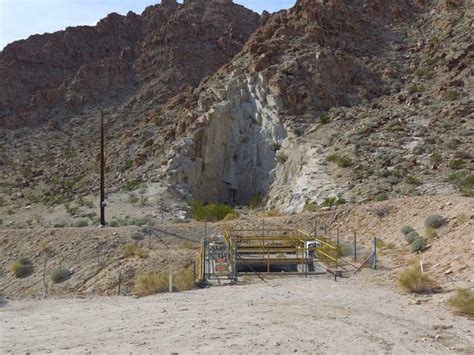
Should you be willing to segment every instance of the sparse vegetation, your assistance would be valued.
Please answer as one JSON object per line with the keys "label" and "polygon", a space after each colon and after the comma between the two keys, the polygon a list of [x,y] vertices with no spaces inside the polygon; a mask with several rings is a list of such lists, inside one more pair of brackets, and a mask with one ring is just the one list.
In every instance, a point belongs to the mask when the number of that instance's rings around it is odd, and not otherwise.
{"label": "sparse vegetation", "polygon": [[276,161],[281,164],[283,164],[288,160],[288,156],[282,153],[280,153],[276,155]]}
{"label": "sparse vegetation", "polygon": [[87,220],[79,220],[74,223],[74,227],[80,228],[89,226],[89,224]]}
{"label": "sparse vegetation", "polygon": [[127,191],[131,191],[136,190],[139,186],[140,185],[140,181],[135,179],[136,180],[129,180],[124,183],[122,187],[123,190]]}
{"label": "sparse vegetation", "polygon": [[330,197],[325,199],[321,205],[323,207],[330,207],[342,205],[347,203],[347,201],[342,197],[337,196],[335,197]]}
{"label": "sparse vegetation", "polygon": [[422,251],[426,248],[427,244],[427,243],[426,239],[425,239],[420,236],[417,236],[413,241],[411,245],[411,251],[414,253],[421,251]]}
{"label": "sparse vegetation", "polygon": [[11,267],[11,269],[14,274],[17,278],[23,278],[29,276],[33,273],[33,267],[32,263],[30,259],[26,257],[20,257],[17,262],[14,263]]}
{"label": "sparse vegetation", "polygon": [[455,90],[447,90],[443,95],[445,100],[449,101],[453,101],[457,100],[460,96],[459,92]]}
{"label": "sparse vegetation", "polygon": [[418,84],[413,84],[409,89],[409,93],[412,94],[419,93],[417,92],[422,92],[424,89],[422,85]]}
{"label": "sparse vegetation", "polygon": [[126,160],[123,165],[122,168],[122,170],[123,172],[129,170],[133,165],[133,160]]}
{"label": "sparse vegetation", "polygon": [[149,147],[153,145],[153,140],[151,139],[149,139],[144,142],[144,147]]}
{"label": "sparse vegetation", "polygon": [[446,220],[440,215],[438,214],[434,214],[427,217],[424,222],[425,227],[430,228],[437,229],[441,227],[446,224]]}
{"label": "sparse vegetation", "polygon": [[377,194],[374,198],[374,201],[379,202],[387,200],[387,195],[384,193],[379,193],[381,194]]}
{"label": "sparse vegetation", "polygon": [[442,155],[438,152],[433,152],[430,156],[430,160],[431,162],[436,164],[441,162],[442,160]]}
{"label": "sparse vegetation", "polygon": [[450,161],[449,166],[451,169],[455,170],[459,170],[463,168],[465,164],[465,161],[461,159],[454,159]]}
{"label": "sparse vegetation", "polygon": [[218,204],[212,203],[205,205],[197,201],[191,202],[191,217],[199,221],[218,221],[224,219],[228,214],[235,213],[234,209],[230,206],[225,204]]}
{"label": "sparse vegetation", "polygon": [[330,122],[330,118],[329,115],[325,114],[321,114],[319,118],[320,118],[321,125],[322,124],[326,124]]}
{"label": "sparse vegetation", "polygon": [[456,290],[456,294],[448,300],[448,305],[453,308],[456,314],[466,316],[471,319],[474,319],[474,292],[469,289],[460,288]]}
{"label": "sparse vegetation", "polygon": [[255,209],[261,207],[263,201],[263,197],[258,193],[253,193],[249,201],[249,206],[251,209]]}
{"label": "sparse vegetation", "polygon": [[438,236],[438,234],[436,230],[432,228],[426,228],[425,230],[425,234],[426,238],[430,239],[437,238]]}
{"label": "sparse vegetation", "polygon": [[128,197],[128,202],[131,204],[135,204],[139,202],[140,200],[140,199],[137,195],[133,194],[129,194]]}
{"label": "sparse vegetation", "polygon": [[137,297],[142,297],[154,294],[161,292],[165,292],[168,288],[168,276],[165,272],[159,273],[150,271],[142,274],[138,276],[135,282],[134,292]]}
{"label": "sparse vegetation", "polygon": [[225,221],[229,221],[238,219],[239,218],[239,214],[235,212],[234,213],[230,213],[225,216],[223,220]]}
{"label": "sparse vegetation", "polygon": [[125,254],[125,256],[132,256],[142,258],[147,258],[148,256],[148,254],[145,249],[133,243],[127,243],[124,248]]}
{"label": "sparse vegetation", "polygon": [[344,168],[346,168],[352,166],[353,162],[352,159],[346,156],[342,156],[337,154],[332,154],[327,157],[327,161],[333,162],[338,166]]}
{"label": "sparse vegetation", "polygon": [[312,201],[306,201],[304,207],[304,211],[311,212],[315,211],[316,210],[318,206],[316,202]]}
{"label": "sparse vegetation", "polygon": [[405,179],[405,181],[407,184],[417,186],[421,184],[419,180],[416,177],[412,176],[407,176]]}
{"label": "sparse vegetation", "polygon": [[53,271],[51,274],[51,280],[55,283],[60,283],[65,281],[69,279],[71,275],[71,272],[67,269],[63,268],[59,268],[54,270]]}
{"label": "sparse vegetation", "polygon": [[430,291],[437,286],[436,284],[427,273],[422,273],[418,267],[411,267],[413,268],[406,269],[400,276],[398,281],[401,288],[406,291],[414,293],[425,293]]}
{"label": "sparse vegetation", "polygon": [[412,231],[405,235],[405,238],[408,243],[413,243],[415,239],[416,239],[420,237],[418,233],[419,232],[417,232],[413,230],[414,231]]}
{"label": "sparse vegetation", "polygon": [[408,225],[404,225],[401,229],[401,233],[405,236],[410,233],[415,231],[414,228]]}

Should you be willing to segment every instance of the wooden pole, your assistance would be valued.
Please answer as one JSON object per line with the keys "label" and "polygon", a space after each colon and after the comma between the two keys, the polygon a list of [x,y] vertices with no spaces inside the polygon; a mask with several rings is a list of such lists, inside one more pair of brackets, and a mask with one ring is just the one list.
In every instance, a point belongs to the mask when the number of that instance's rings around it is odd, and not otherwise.
{"label": "wooden pole", "polygon": [[372,262],[373,269],[377,269],[377,244],[376,246],[377,239],[378,238],[374,237],[373,242],[373,264]]}
{"label": "wooden pole", "polygon": [[339,226],[337,226],[337,246],[341,245],[340,244],[340,239]]}
{"label": "wooden pole", "polygon": [[104,113],[105,112],[101,111],[100,130],[100,222],[102,226],[105,226],[105,172],[104,139]]}
{"label": "wooden pole", "polygon": [[357,261],[357,236],[355,231],[354,234],[354,260]]}

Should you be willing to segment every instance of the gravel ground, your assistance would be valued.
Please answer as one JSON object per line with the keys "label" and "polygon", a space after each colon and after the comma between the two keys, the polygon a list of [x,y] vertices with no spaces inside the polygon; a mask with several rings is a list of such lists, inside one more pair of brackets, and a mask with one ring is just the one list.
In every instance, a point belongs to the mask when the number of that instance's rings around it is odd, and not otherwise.
{"label": "gravel ground", "polygon": [[175,294],[162,294],[140,299],[129,297],[101,297],[81,299],[12,300],[0,308],[0,353],[120,354],[173,353],[291,353],[400,353],[474,353],[474,323],[465,318],[453,316],[442,304],[445,294],[420,297],[417,302],[410,296],[400,294],[388,284],[383,288],[373,280],[384,277],[385,271],[364,270],[361,275],[336,282],[328,277],[301,278],[297,277],[271,279],[266,283],[255,281],[235,286],[218,287]]}

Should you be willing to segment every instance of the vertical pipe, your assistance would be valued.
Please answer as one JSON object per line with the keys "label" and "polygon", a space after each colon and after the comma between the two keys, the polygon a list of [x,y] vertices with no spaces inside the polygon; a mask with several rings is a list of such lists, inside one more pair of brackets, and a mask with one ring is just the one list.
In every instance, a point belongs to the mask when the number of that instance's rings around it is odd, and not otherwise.
{"label": "vertical pipe", "polygon": [[105,227],[105,167],[104,144],[104,113],[101,109],[100,132],[100,220],[101,225]]}
{"label": "vertical pipe", "polygon": [[341,245],[340,244],[340,239],[339,226],[337,226],[337,246]]}
{"label": "vertical pipe", "polygon": [[315,215],[314,220],[314,229],[313,227],[314,233],[314,237],[317,237],[317,218]]}
{"label": "vertical pipe", "polygon": [[119,270],[118,285],[118,295],[122,294],[121,293],[121,277],[122,279],[121,275],[122,276],[120,271]]}
{"label": "vertical pipe", "polygon": [[377,247],[376,245],[377,239],[378,238],[374,237],[373,242],[373,254],[374,252],[373,259],[373,269],[377,269]]}

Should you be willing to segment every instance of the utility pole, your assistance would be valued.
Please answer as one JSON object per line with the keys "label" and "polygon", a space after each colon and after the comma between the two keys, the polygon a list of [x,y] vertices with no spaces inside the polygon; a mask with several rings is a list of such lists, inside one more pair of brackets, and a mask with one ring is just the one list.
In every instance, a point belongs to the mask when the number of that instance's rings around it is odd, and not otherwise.
{"label": "utility pole", "polygon": [[100,220],[101,226],[105,226],[105,167],[104,144],[104,112],[105,111],[101,110],[100,131]]}

